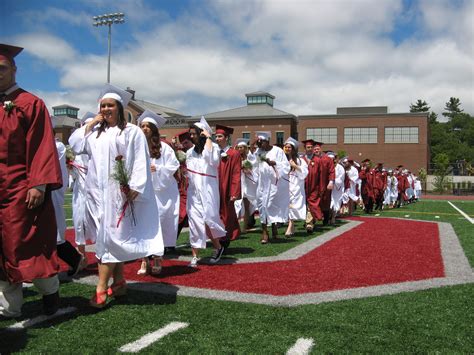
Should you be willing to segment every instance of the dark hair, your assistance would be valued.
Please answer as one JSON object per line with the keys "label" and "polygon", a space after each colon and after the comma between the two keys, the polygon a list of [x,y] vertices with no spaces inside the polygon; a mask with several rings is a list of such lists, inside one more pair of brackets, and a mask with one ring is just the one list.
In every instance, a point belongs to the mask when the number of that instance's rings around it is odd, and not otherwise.
{"label": "dark hair", "polygon": [[[298,154],[296,149],[293,145],[288,143],[291,147],[292,148],[290,152],[289,156],[287,156],[287,157],[289,161],[292,160],[298,165]],[[292,170],[294,170],[293,166],[291,169]]]}
{"label": "dark hair", "polygon": [[[115,100],[116,103],[118,108],[118,120],[117,125],[120,129],[122,132],[125,127],[126,127],[127,123],[126,118],[125,120],[125,115],[123,106],[120,101]],[[105,131],[105,130],[108,126],[108,124],[104,119],[99,126],[98,130],[97,139],[101,134],[101,133]]]}
{"label": "dark hair", "polygon": [[194,145],[194,148],[193,148],[196,153],[201,154],[204,149],[204,148],[206,141],[207,138],[202,136],[201,137],[202,130],[194,124],[190,126],[190,129],[195,129],[196,133],[196,134],[199,138],[198,143]]}
{"label": "dark hair", "polygon": [[161,157],[161,143],[160,134],[159,130],[154,124],[146,122],[141,123],[143,124],[147,124],[147,125],[150,129],[152,133],[152,135],[150,139],[150,144],[149,148],[150,152],[150,156],[153,158],[158,159]]}

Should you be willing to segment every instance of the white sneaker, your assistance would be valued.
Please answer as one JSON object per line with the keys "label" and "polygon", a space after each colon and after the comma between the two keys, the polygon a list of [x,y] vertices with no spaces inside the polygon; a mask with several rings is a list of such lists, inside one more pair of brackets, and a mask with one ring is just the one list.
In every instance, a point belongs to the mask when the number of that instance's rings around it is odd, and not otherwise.
{"label": "white sneaker", "polygon": [[189,265],[188,266],[192,268],[196,268],[199,260],[197,257],[193,257]]}

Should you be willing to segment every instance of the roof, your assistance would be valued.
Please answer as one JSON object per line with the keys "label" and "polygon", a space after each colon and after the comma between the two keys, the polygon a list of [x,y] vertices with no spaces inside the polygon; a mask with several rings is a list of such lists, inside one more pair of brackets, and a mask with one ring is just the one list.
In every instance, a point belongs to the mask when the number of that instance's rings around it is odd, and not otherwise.
{"label": "roof", "polygon": [[[231,109],[212,113],[205,114],[204,117],[207,119],[231,119],[254,118],[294,118],[295,115],[277,109],[267,104],[253,104]],[[199,116],[195,116],[191,118],[201,117]]]}
{"label": "roof", "polygon": [[186,116],[175,109],[152,103],[144,100],[132,99],[130,103],[133,103],[144,111],[147,109],[161,115],[162,116],[166,118],[175,117],[179,116],[183,117]]}
{"label": "roof", "polygon": [[376,113],[364,114],[322,114],[324,115],[319,114],[315,115],[299,115],[298,118],[299,120],[312,119],[337,119],[358,118],[363,118],[370,117],[383,119],[381,118],[387,118],[399,116],[403,116],[408,117],[406,116],[417,117],[428,117],[429,112],[409,112],[407,113],[386,113],[380,114]]}
{"label": "roof", "polygon": [[246,97],[253,96],[268,96],[272,98],[273,99],[275,99],[275,96],[267,92],[261,91],[258,91],[254,92],[245,94]]}
{"label": "roof", "polygon": [[61,105],[51,107],[54,109],[71,108],[77,110],[79,110],[79,108],[69,105],[65,104],[63,104]]}
{"label": "roof", "polygon": [[75,128],[79,126],[80,126],[80,119],[73,118],[66,116],[63,115],[59,116],[53,116],[52,118],[55,122],[57,127],[71,127]]}

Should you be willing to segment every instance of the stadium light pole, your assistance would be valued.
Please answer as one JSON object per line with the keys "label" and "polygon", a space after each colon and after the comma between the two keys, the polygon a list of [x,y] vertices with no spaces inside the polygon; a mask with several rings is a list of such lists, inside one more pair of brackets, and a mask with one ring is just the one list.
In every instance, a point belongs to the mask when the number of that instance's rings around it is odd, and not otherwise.
{"label": "stadium light pole", "polygon": [[102,26],[108,25],[108,57],[107,78],[107,83],[110,83],[110,73],[111,51],[111,30],[112,24],[120,24],[125,22],[125,13],[109,13],[111,14],[106,14],[92,17],[94,21],[93,26],[97,27]]}

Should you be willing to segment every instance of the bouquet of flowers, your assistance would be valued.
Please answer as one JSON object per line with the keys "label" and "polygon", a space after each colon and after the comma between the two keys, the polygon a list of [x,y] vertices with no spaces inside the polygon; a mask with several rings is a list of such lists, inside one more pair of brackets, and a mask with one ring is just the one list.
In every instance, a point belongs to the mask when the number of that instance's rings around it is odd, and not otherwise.
{"label": "bouquet of flowers", "polygon": [[176,150],[176,154],[175,152],[176,157],[180,164],[182,164],[186,162],[186,153],[184,151],[180,150]]}
{"label": "bouquet of flowers", "polygon": [[251,162],[247,159],[242,162],[242,168],[246,170],[252,170],[253,167]]}
{"label": "bouquet of flowers", "polygon": [[261,153],[260,155],[259,153],[259,157],[260,161],[265,162],[267,161],[267,158],[265,153]]}
{"label": "bouquet of flowers", "polygon": [[66,149],[66,164],[67,168],[72,170],[74,169],[80,177],[84,179],[86,177],[84,176],[87,172],[87,167],[79,165],[76,161],[75,163],[75,154],[71,146],[67,144]]}
{"label": "bouquet of flowers", "polygon": [[[125,162],[122,155],[118,155],[115,159],[116,162],[114,168],[113,172],[111,176],[115,181],[119,183],[121,191],[126,197],[130,191],[129,180],[130,182],[130,173],[126,170]],[[132,218],[133,224],[136,225],[136,219],[135,217],[133,201],[129,201],[127,197],[121,209],[121,212],[117,224],[117,229],[119,226],[121,221],[125,215],[127,209],[129,206]]]}

